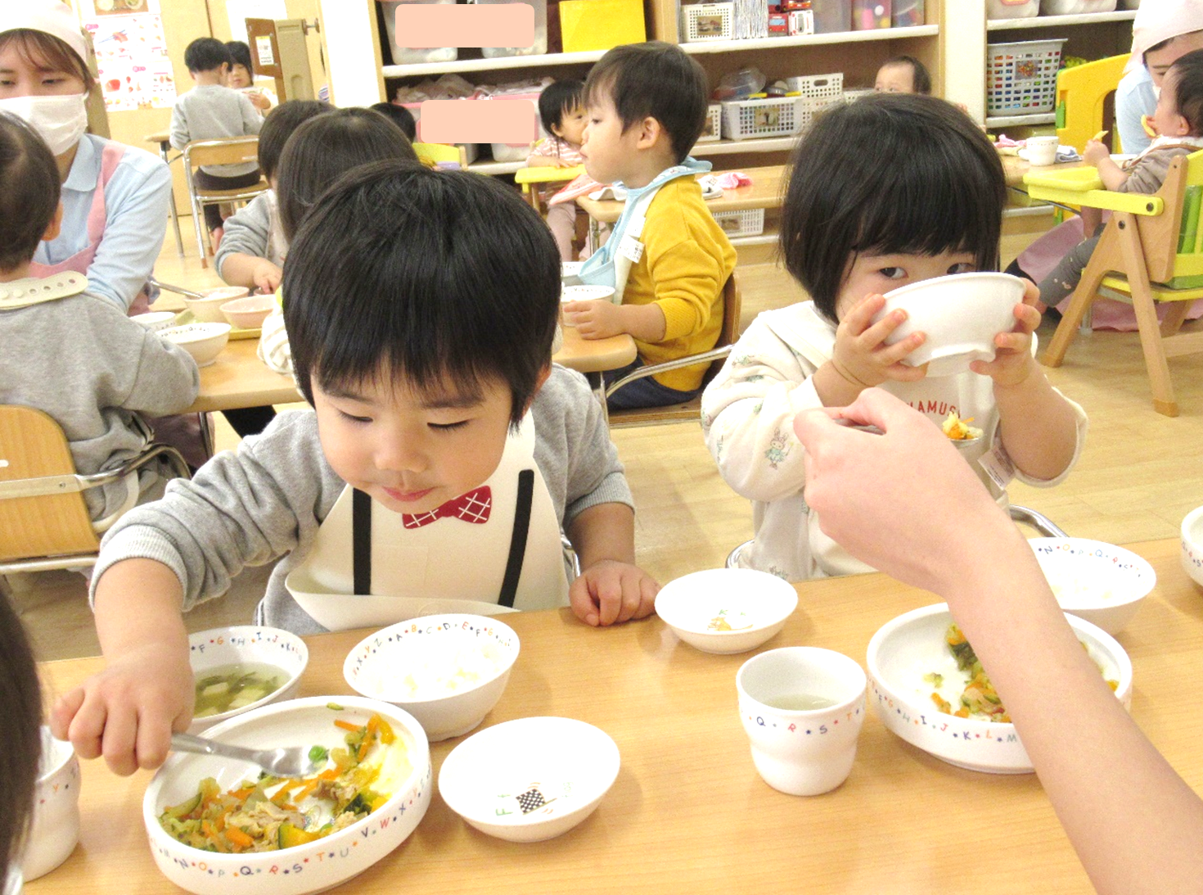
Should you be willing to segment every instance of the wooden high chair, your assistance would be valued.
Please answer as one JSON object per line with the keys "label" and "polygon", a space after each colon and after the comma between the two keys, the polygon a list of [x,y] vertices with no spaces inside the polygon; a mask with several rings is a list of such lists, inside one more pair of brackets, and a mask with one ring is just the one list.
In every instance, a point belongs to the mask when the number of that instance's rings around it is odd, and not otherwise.
{"label": "wooden high chair", "polygon": [[250,163],[257,163],[258,135],[192,141],[184,147],[182,157],[200,258],[203,267],[207,267],[210,254],[205,236],[204,207],[208,205],[249,201],[270,187],[262,177],[254,186],[242,188],[217,190],[200,187],[195,181],[195,169],[204,166]]}
{"label": "wooden high chair", "polygon": [[465,146],[460,145],[414,142],[412,146],[419,160],[435,168],[441,163],[457,163],[461,170],[467,170],[468,164]]}
{"label": "wooden high chair", "polygon": [[[161,457],[177,477],[188,478],[188,467],[176,449],[160,444],[149,444],[142,452],[115,469],[91,475],[77,475],[65,435],[56,421],[41,410],[19,405],[0,405],[0,576],[16,572],[86,568],[96,563],[101,529],[91,520],[82,491],[118,481]],[[115,519],[111,517],[103,521],[110,525]]]}
{"label": "wooden high chair", "polygon": [[[1132,303],[1136,314],[1138,329],[1151,385],[1155,410],[1170,417],[1179,415],[1166,358],[1203,352],[1203,333],[1178,333],[1192,301],[1203,297],[1203,228],[1199,228],[1200,204],[1203,193],[1203,151],[1174,159],[1162,188],[1153,196],[1105,191],[1095,172],[1087,167],[1025,177],[1031,197],[1107,209],[1113,212],[1041,362],[1048,366],[1059,366],[1087,309],[1097,297],[1101,287]],[[1174,302],[1162,324],[1158,322],[1155,302]]]}
{"label": "wooden high chair", "polygon": [[[723,287],[724,310],[722,326],[715,347],[707,351],[658,364],[643,366],[609,385],[605,392],[607,398],[632,381],[663,372],[706,363],[710,364],[703,381],[703,388],[716,376],[739,337],[742,297],[734,270]],[[609,410],[608,418],[611,427],[645,425],[669,422],[700,421],[701,394],[688,401],[680,404],[658,407]]]}
{"label": "wooden high chair", "polygon": [[[1122,54],[1058,71],[1056,90],[1057,136],[1061,144],[1072,146],[1080,152],[1084,149],[1086,142],[1104,128],[1104,109],[1107,98],[1116,91],[1131,54]],[[1115,152],[1121,152],[1119,132],[1115,130],[1110,144]]]}
{"label": "wooden high chair", "polygon": [[583,165],[566,168],[561,168],[549,166],[522,167],[514,175],[515,183],[521,186],[522,192],[534,209],[542,215],[543,211],[538,189],[536,185],[549,183],[570,182],[585,173],[585,169]]}

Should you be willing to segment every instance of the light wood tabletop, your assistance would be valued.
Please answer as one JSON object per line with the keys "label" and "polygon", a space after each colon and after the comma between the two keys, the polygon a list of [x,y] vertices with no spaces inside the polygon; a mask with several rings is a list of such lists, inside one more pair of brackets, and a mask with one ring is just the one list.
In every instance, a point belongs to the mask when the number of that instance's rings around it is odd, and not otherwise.
{"label": "light wood tabletop", "polygon": [[[1034,775],[994,776],[954,768],[907,744],[888,731],[870,709],[851,776],[838,790],[807,799],[779,794],[760,781],[736,709],[735,674],[749,655],[709,656],[681,643],[657,617],[608,629],[587,629],[565,609],[506,616],[521,638],[521,655],[487,725],[523,716],[558,715],[586,720],[611,734],[621,751],[623,769],[597,811],[577,828],[550,842],[514,845],[470,829],[435,793],[428,813],[406,843],[346,886],[348,891],[441,893],[790,892],[1091,892],[1091,886]],[[1158,585],[1119,638],[1134,664],[1133,717],[1191,786],[1203,791],[1203,716],[1182,693],[1203,674],[1203,597],[1180,567],[1177,539],[1133,545],[1155,567]],[[28,893],[174,892],[154,866],[142,826],[141,799],[151,774],[117,778],[99,761],[83,762],[81,845],[61,868],[27,886]],[[803,644],[833,648],[863,663],[871,634],[895,615],[935,601],[930,594],[900,585],[881,574],[801,583],[799,607],[782,631],[760,649]],[[366,632],[350,631],[306,638],[311,655],[299,695],[349,694],[341,673],[343,658]],[[44,682],[51,693],[63,693],[102,666],[97,658],[43,664]],[[432,746],[435,775],[459,738]],[[1074,730],[1065,730],[1066,749],[1074,749]]]}
{"label": "light wood tabletop", "polygon": [[599,373],[622,368],[634,361],[637,354],[637,350],[633,338],[627,333],[602,339],[588,340],[583,338],[575,327],[562,326],[563,344],[559,352],[553,355],[553,361],[582,373]]}
{"label": "light wood tabletop", "polygon": [[[734,189],[724,189],[722,196],[705,202],[711,213],[759,208],[774,208],[781,204],[781,192],[786,166],[777,165],[739,169],[752,179],[751,185]],[[584,196],[576,198],[577,203],[595,222],[612,223],[618,219],[625,203],[613,200],[597,201]],[[724,171],[707,172],[718,175]]]}
{"label": "light wood tabletop", "polygon": [[999,156],[1003,165],[1007,186],[1023,190],[1024,186],[1024,175],[1032,170],[1048,172],[1072,169],[1081,167],[1087,163],[1083,161],[1067,162],[1060,162],[1053,165],[1043,166],[1033,166],[1025,159],[1009,154]]}

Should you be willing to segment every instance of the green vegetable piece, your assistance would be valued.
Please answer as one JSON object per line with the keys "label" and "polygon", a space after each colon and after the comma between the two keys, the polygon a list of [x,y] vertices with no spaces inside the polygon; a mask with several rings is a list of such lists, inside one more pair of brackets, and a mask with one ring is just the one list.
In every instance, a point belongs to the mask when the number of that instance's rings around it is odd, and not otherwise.
{"label": "green vegetable piece", "polygon": [[330,751],[325,747],[318,745],[314,745],[308,753],[309,760],[314,763],[323,762],[327,760]]}

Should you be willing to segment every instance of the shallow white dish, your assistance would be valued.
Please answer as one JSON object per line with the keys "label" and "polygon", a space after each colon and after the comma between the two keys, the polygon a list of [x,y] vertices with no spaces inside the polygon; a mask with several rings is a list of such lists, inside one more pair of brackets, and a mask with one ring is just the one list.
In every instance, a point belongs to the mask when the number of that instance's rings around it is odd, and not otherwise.
{"label": "shallow white dish", "polygon": [[196,679],[220,667],[248,663],[272,666],[280,669],[287,678],[279,689],[246,706],[215,715],[194,719],[188,731],[194,735],[235,716],[269,704],[291,698],[295,695],[308,661],[308,648],[301,638],[285,630],[262,626],[233,626],[194,633],[189,636],[190,663]]}
{"label": "shallow white dish", "polygon": [[1033,538],[1029,542],[1062,609],[1098,626],[1111,635],[1117,634],[1127,623],[1156,583],[1155,571],[1147,561],[1129,550],[1102,542],[1081,538]]}
{"label": "shallow white dish", "polygon": [[226,321],[221,310],[222,305],[232,300],[246,297],[249,293],[249,288],[228,286],[206,291],[203,298],[184,298],[184,304],[190,310],[197,321],[203,322],[220,323]]}
{"label": "shallow white dish", "polygon": [[224,854],[198,850],[182,844],[163,830],[157,819],[165,809],[195,796],[201,779],[213,776],[224,792],[258,773],[244,762],[214,756],[176,753],[153,776],[143,799],[143,818],[155,862],[168,881],[198,895],[229,895],[238,891],[258,895],[303,895],[321,891],[349,880],[394,850],[411,834],[429,807],[433,784],[428,742],[416,719],[394,706],[357,697],[320,696],[269,705],[227,721],[208,730],[205,735],[225,743],[259,749],[295,744],[345,748],[345,731],[333,725],[336,718],[361,726],[375,712],[386,720],[405,749],[412,769],[384,804],[368,816],[324,838],[291,848],[257,853]]}
{"label": "shallow white dish", "polygon": [[344,678],[356,692],[400,706],[417,718],[431,742],[457,737],[477,727],[500,699],[520,650],[519,637],[509,626],[492,617],[464,614],[445,614],[419,617],[387,627],[365,638],[350,651],[344,663]]}
{"label": "shallow white dish", "polygon": [[202,322],[170,327],[159,331],[160,336],[181,346],[193,357],[199,367],[207,366],[213,363],[218,355],[228,342],[231,329],[230,323],[222,323]]}
{"label": "shallow white dish", "polygon": [[1203,507],[1199,507],[1186,515],[1181,525],[1181,563],[1184,570],[1196,584],[1203,586]]}
{"label": "shallow white dish", "polygon": [[1015,324],[1013,309],[1023,298],[1024,282],[1008,274],[977,272],[936,277],[904,286],[885,294],[885,307],[872,319],[876,322],[892,310],[902,308],[909,318],[886,338],[886,344],[892,344],[919,330],[926,334],[926,341],[902,362],[912,366],[928,365],[928,377],[949,376],[968,371],[970,363],[975,360],[993,361],[995,354],[994,338],[997,333],[1011,331]]}
{"label": "shallow white dish", "polygon": [[135,315],[129,319],[153,332],[158,332],[173,326],[178,316],[175,312],[163,311],[154,311]]}
{"label": "shallow white dish", "polygon": [[517,842],[534,842],[553,838],[573,828],[594,811],[619,774],[620,758],[617,746],[604,731],[579,720],[555,717],[532,717],[505,722],[483,730],[458,745],[443,761],[438,780],[439,792],[449,807],[475,828],[495,837]]}
{"label": "shallow white dish", "polygon": [[[961,718],[938,711],[930,696],[935,691],[956,706],[967,677],[959,670],[944,637],[952,618],[946,604],[935,604],[908,612],[887,623],[874,634],[869,644],[866,663],[870,681],[870,698],[886,727],[907,742],[950,764],[966,769],[999,774],[1031,773],[1034,769],[1012,723]],[[1131,703],[1132,665],[1125,651],[1110,635],[1088,622],[1068,614],[1066,618],[1092,659],[1101,666],[1103,678],[1118,681],[1117,696],[1126,708]],[[944,676],[943,686],[937,688],[923,676],[935,672]],[[1067,748],[1072,748],[1072,732],[1067,732]]]}
{"label": "shallow white dish", "polygon": [[41,728],[41,754],[32,822],[25,848],[19,860],[24,882],[32,881],[54,870],[68,858],[77,844],[80,831],[80,764],[71,744],[54,738],[47,726]]}
{"label": "shallow white dish", "polygon": [[656,612],[680,639],[704,652],[726,654],[743,652],[759,646],[778,633],[797,606],[798,596],[793,586],[771,574],[749,569],[724,569],[694,572],[673,580],[663,587],[656,597]]}

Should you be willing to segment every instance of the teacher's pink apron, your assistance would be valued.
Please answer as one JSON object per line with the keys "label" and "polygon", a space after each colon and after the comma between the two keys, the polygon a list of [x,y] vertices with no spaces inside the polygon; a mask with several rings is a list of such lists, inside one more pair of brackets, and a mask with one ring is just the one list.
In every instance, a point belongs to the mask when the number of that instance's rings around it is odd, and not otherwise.
{"label": "teacher's pink apron", "polygon": [[[97,253],[107,222],[107,210],[105,200],[105,188],[119,165],[126,149],[118,143],[106,142],[102,148],[100,173],[87,220],[88,245],[64,261],[54,264],[31,263],[30,274],[36,277],[48,277],[69,271],[86,275]],[[201,426],[209,423],[198,414],[152,418],[145,420],[154,431],[156,440],[176,447],[192,467],[199,467],[208,459],[201,433]],[[135,299],[127,312],[131,316],[149,311],[149,298],[145,287]]]}

